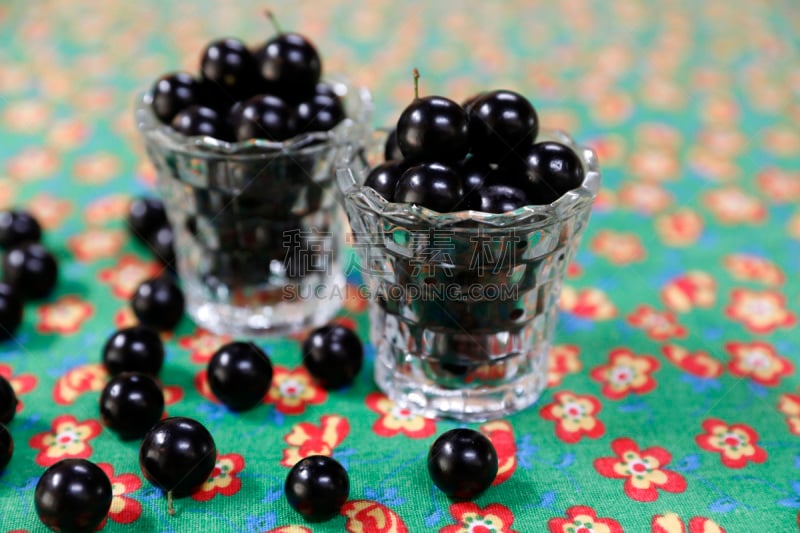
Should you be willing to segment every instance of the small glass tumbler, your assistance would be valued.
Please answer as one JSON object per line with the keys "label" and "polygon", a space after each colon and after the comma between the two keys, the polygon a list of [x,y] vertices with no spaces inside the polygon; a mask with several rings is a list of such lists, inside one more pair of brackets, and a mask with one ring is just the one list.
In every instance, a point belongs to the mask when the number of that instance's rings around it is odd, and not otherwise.
{"label": "small glass tumbler", "polygon": [[582,160],[585,172],[583,184],[549,205],[523,207],[510,213],[492,214],[469,211],[440,214],[421,207],[389,202],[363,183],[370,168],[381,161],[384,133],[366,153],[355,153],[337,173],[370,301],[371,340],[376,349],[375,378],[378,387],[397,403],[425,416],[454,418],[465,421],[483,421],[516,412],[535,402],[547,384],[547,361],[558,316],[558,302],[565,272],[577,249],[601,181],[596,157],[592,150],[576,145],[567,134],[552,131],[540,133],[538,140],[554,140],[572,147]]}
{"label": "small glass tumbler", "polygon": [[341,210],[333,165],[342,151],[349,152],[364,139],[371,119],[372,103],[368,91],[339,82],[330,83],[343,99],[347,118],[330,131],[308,133],[281,143],[261,140],[230,143],[206,137],[185,138],[159,122],[150,108],[151,94],[143,94],[137,102],[136,121],[157,174],[157,187],[174,232],[177,271],[182,281],[188,312],[197,324],[213,332],[244,335],[281,334],[327,322],[341,305],[340,290],[345,282],[342,265],[344,215]]}

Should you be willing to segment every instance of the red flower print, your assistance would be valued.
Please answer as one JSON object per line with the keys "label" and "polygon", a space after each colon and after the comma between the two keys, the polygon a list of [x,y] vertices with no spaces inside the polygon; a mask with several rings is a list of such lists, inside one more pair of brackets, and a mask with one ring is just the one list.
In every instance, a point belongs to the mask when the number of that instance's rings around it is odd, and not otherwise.
{"label": "red flower print", "polygon": [[202,397],[216,404],[222,404],[213,393],[208,382],[207,371],[205,368],[196,373],[194,380],[193,380],[195,388]]}
{"label": "red flower print", "polygon": [[704,226],[704,220],[697,212],[688,208],[681,208],[671,213],[658,217],[655,223],[655,228],[658,235],[666,245],[674,247],[687,247],[695,244],[703,232]]}
{"label": "red flower print", "polygon": [[716,298],[716,282],[711,275],[701,271],[690,271],[685,274],[671,280],[661,289],[661,296],[665,305],[674,311],[681,312],[687,312],[696,307],[708,308],[714,305]]}
{"label": "red flower print", "polygon": [[783,283],[785,278],[781,269],[772,262],[764,258],[758,256],[745,254],[733,254],[725,257],[723,263],[725,267],[735,279],[747,281],[753,281],[762,283],[768,285],[779,285]]}
{"label": "red flower print", "polygon": [[120,194],[114,194],[100,198],[89,203],[84,212],[84,218],[87,223],[93,225],[101,225],[111,221],[123,219],[127,214],[131,200],[128,196]]}
{"label": "red flower print", "polygon": [[553,518],[548,521],[548,526],[550,533],[623,533],[623,529],[616,520],[609,518],[601,518],[597,517],[596,511],[590,507],[586,506],[574,506],[566,509],[566,518]]}
{"label": "red flower print", "polygon": [[72,210],[72,203],[67,200],[60,199],[52,195],[46,193],[42,193],[32,198],[28,204],[28,209],[36,218],[45,230],[54,229],[59,227]]}
{"label": "red flower print", "polygon": [[[28,147],[18,151],[14,156],[9,157],[6,161],[6,165],[5,169],[9,177],[15,180],[26,182],[40,180],[50,176],[58,169],[60,163],[57,152],[49,148],[35,147]],[[33,215],[39,220],[38,213]]]}
{"label": "red flower print", "polygon": [[742,323],[750,332],[760,334],[767,334],[779,327],[790,327],[795,325],[797,321],[795,315],[786,309],[784,296],[777,291],[753,291],[746,289],[734,289],[731,293],[731,301],[725,310],[726,316],[735,321]]}
{"label": "red flower print", "polygon": [[460,502],[451,504],[449,510],[456,523],[442,528],[439,533],[518,533],[511,528],[515,516],[509,508],[501,504],[493,503],[482,508],[472,502]]}
{"label": "red flower print", "polygon": [[688,158],[689,167],[697,173],[708,180],[717,181],[730,181],[739,175],[740,171],[739,167],[731,162],[731,158],[720,153],[712,148],[703,146],[696,146],[689,151]]}
{"label": "red flower print", "polygon": [[118,261],[115,266],[101,271],[98,278],[103,282],[111,285],[112,292],[116,297],[128,300],[133,296],[137,287],[145,280],[157,276],[162,270],[161,266],[155,261],[144,261],[133,255],[124,255]]}
{"label": "red flower print", "polygon": [[78,261],[87,262],[114,256],[119,250],[125,242],[125,233],[120,230],[95,228],[91,228],[83,232],[75,235],[69,238],[67,245]]}
{"label": "red flower print", "polygon": [[92,448],[87,442],[100,434],[102,427],[96,420],[90,420],[79,422],[72,415],[60,415],[52,421],[52,430],[34,435],[29,442],[29,447],[40,450],[34,461],[41,466],[48,467],[65,458],[88,458],[92,452]]}
{"label": "red flower print", "polygon": [[800,149],[800,136],[791,128],[784,126],[773,126],[763,130],[763,136],[764,148],[775,155],[787,157],[795,155]]}
{"label": "red flower print", "polygon": [[743,150],[747,143],[747,139],[740,131],[727,128],[709,128],[700,133],[700,144],[713,152],[726,155],[737,155]]}
{"label": "red flower print", "polygon": [[568,264],[566,274],[568,278],[576,278],[580,277],[583,273],[583,269],[579,263],[573,261]]}
{"label": "red flower print", "polygon": [[606,259],[613,264],[618,265],[624,265],[643,260],[645,256],[645,250],[638,236],[633,233],[628,233],[616,232],[608,230],[601,230],[592,241],[590,246],[593,252]]}
{"label": "red flower print", "polygon": [[722,373],[723,367],[722,363],[713,358],[707,353],[702,351],[690,352],[684,348],[676,345],[663,345],[662,350],[665,357],[683,371],[695,376],[706,379],[719,377]]}
{"label": "red flower print", "polygon": [[602,391],[603,395],[613,400],[617,400],[625,397],[630,393],[645,394],[651,391],[656,387],[656,383],[651,374],[659,369],[660,365],[654,357],[647,355],[636,355],[627,348],[616,348],[609,353],[608,364],[595,367],[590,374],[593,379],[603,384]]}
{"label": "red flower print", "polygon": [[648,502],[655,501],[658,497],[658,489],[675,493],[685,492],[686,486],[686,480],[680,474],[664,468],[671,460],[671,454],[661,447],[653,447],[643,450],[630,438],[619,438],[612,441],[611,447],[617,457],[603,457],[595,459],[594,467],[603,477],[625,479],[624,492],[631,499],[642,502]]}
{"label": "red flower print", "polygon": [[305,527],[296,525],[288,525],[286,526],[280,526],[272,529],[265,533],[312,533],[314,532]]}
{"label": "red flower print", "polygon": [[759,384],[766,386],[777,386],[782,378],[793,374],[794,366],[790,360],[778,354],[771,344],[759,341],[752,342],[729,342],[724,345],[726,350],[730,355],[731,359],[728,364],[729,371],[734,375],[740,377],[747,377]]}
{"label": "red flower print", "polygon": [[231,337],[227,335],[217,335],[199,327],[190,335],[180,337],[177,344],[182,348],[190,350],[190,358],[192,362],[200,364],[207,364],[215,352],[222,346],[232,341]]}
{"label": "red flower print", "polygon": [[141,479],[134,474],[130,473],[115,475],[112,465],[107,463],[98,463],[98,467],[104,471],[111,481],[113,498],[107,517],[115,522],[123,524],[128,524],[136,521],[142,513],[142,507],[139,501],[129,497],[127,495],[138,490],[141,486]]}
{"label": "red flower print", "polygon": [[83,156],[76,161],[72,169],[72,174],[77,181],[81,183],[101,184],[107,182],[115,175],[119,173],[119,162],[117,157],[113,153],[100,152]]}
{"label": "red flower print", "polygon": [[314,405],[324,403],[327,399],[327,392],[316,384],[303,366],[298,367],[293,370],[277,365],[273,367],[273,378],[271,387],[267,394],[267,400],[274,403],[277,411],[288,415],[301,414],[305,411],[306,405]]}
{"label": "red flower print", "polygon": [[710,519],[703,517],[694,517],[690,519],[689,528],[689,533],[726,533],[726,530]]}
{"label": "red flower print", "polygon": [[53,397],[55,402],[60,405],[70,405],[83,393],[91,391],[100,391],[104,388],[108,374],[103,364],[93,364],[83,365],[72,369],[58,379],[53,389]]}
{"label": "red flower print", "polygon": [[[668,512],[661,515],[653,515],[651,522],[651,533],[687,533],[686,525],[682,519],[676,514],[672,512]],[[710,519],[702,517],[693,517],[689,523],[688,533],[726,533],[724,529]]]}
{"label": "red flower print", "polygon": [[345,529],[349,533],[408,533],[407,526],[397,513],[384,505],[374,501],[366,500],[348,500],[339,512],[346,517]]}
{"label": "red flower print", "polygon": [[347,283],[345,293],[344,310],[355,313],[363,311],[366,309],[368,302],[364,295],[357,285],[351,283]]}
{"label": "red flower print", "polygon": [[560,391],[555,393],[553,402],[543,407],[540,411],[540,417],[555,422],[555,434],[560,440],[572,444],[577,443],[583,437],[598,438],[604,434],[605,428],[602,422],[595,417],[602,408],[602,404],[594,397],[590,395],[581,395],[568,391]]}
{"label": "red flower print", "polygon": [[79,330],[85,320],[86,320],[93,314],[93,307],[90,303],[85,301],[74,295],[67,295],[60,298],[54,302],[41,305],[38,309],[39,321],[37,325],[37,330],[42,333],[58,333],[63,335],[75,333]]}
{"label": "red flower print", "polygon": [[649,338],[658,341],[664,341],[674,337],[682,338],[686,336],[686,329],[676,322],[675,316],[670,313],[658,311],[652,307],[647,305],[639,305],[627,318],[628,323],[635,327],[644,329]]}
{"label": "red flower print", "polygon": [[578,358],[580,350],[579,346],[571,345],[558,345],[552,347],[549,354],[548,363],[547,387],[550,388],[560,385],[564,376],[568,374],[579,372],[582,368],[582,364]]}
{"label": "red flower print", "polygon": [[800,435],[800,395],[785,393],[779,399],[778,410],[786,416],[786,421],[790,432],[796,435]]}
{"label": "red flower print", "polygon": [[373,431],[378,435],[384,437],[392,437],[401,433],[410,438],[426,438],[432,436],[436,430],[435,420],[416,415],[409,410],[396,404],[381,393],[374,392],[367,395],[365,402],[368,408],[381,415],[372,426]]}
{"label": "red flower print", "polygon": [[635,211],[645,214],[654,214],[663,210],[669,206],[673,201],[673,196],[657,183],[649,182],[631,182],[623,185],[619,195],[620,203],[625,206]]}
{"label": "red flower print", "polygon": [[727,467],[736,469],[745,467],[748,461],[762,464],[767,458],[767,454],[763,448],[757,446],[758,435],[753,429],[744,424],[734,424],[730,425],[718,419],[711,418],[704,421],[702,425],[705,433],[695,437],[698,446],[707,451],[720,453],[722,463]]}
{"label": "red flower print", "polygon": [[604,292],[596,288],[588,288],[577,290],[569,285],[563,285],[558,307],[563,311],[573,314],[578,317],[585,319],[598,321],[607,320],[615,317],[617,313],[617,309]]}
{"label": "red flower print", "polygon": [[67,119],[65,120],[56,120],[49,129],[48,136],[49,144],[62,151],[72,149],[80,145],[88,136],[90,132],[89,126],[84,122],[74,119]]}
{"label": "red flower print", "polygon": [[513,474],[517,467],[516,446],[513,431],[513,427],[510,423],[500,420],[484,423],[479,429],[481,433],[488,438],[496,450],[498,457],[498,472],[492,485],[498,485],[509,479]]}
{"label": "red flower print", "polygon": [[25,394],[32,391],[37,386],[37,379],[35,375],[31,374],[23,374],[13,375],[13,369],[8,365],[0,363],[0,376],[6,379],[16,394],[18,401],[16,409],[16,412],[20,412],[23,408],[23,403],[19,398],[20,394]]}
{"label": "red flower print", "polygon": [[630,158],[629,167],[636,177],[640,178],[644,181],[655,181],[660,182],[670,180],[674,180],[679,174],[680,166],[675,151],[670,149],[648,147],[637,150]]}
{"label": "red flower print", "polygon": [[748,195],[739,188],[728,187],[711,191],[704,195],[705,204],[721,224],[732,224],[745,223],[756,224],[764,221],[768,212],[761,200]]}
{"label": "red flower print", "polygon": [[164,399],[165,406],[173,405],[179,402],[183,399],[184,395],[184,391],[180,386],[174,385],[164,385],[162,388]]}
{"label": "red flower print", "polygon": [[338,446],[348,435],[350,428],[347,418],[336,415],[323,415],[319,427],[307,422],[297,423],[288,434],[284,436],[284,440],[289,446],[283,453],[283,457],[280,464],[286,467],[292,467],[303,458],[313,455],[320,455],[331,456],[334,448]]}
{"label": "red flower print", "polygon": [[232,453],[226,454],[218,455],[215,466],[210,476],[199,489],[192,494],[192,499],[199,501],[208,501],[218,494],[229,496],[236,494],[241,489],[241,480],[236,476],[245,468],[245,463],[243,457],[238,454]]}

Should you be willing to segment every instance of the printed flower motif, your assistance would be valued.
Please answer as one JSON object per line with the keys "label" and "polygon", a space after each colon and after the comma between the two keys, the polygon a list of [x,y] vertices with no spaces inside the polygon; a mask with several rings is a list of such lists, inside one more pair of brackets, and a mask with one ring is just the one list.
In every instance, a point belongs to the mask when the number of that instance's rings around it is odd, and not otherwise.
{"label": "printed flower motif", "polygon": [[555,393],[553,402],[544,406],[540,411],[542,418],[555,422],[555,434],[560,440],[572,444],[579,442],[582,437],[598,438],[604,434],[605,430],[604,425],[596,416],[602,408],[602,404],[594,397],[590,395],[581,395],[568,391],[562,391]]}
{"label": "printed flower motif", "polygon": [[[138,320],[129,306],[124,307],[115,313],[114,318],[114,324],[117,329],[121,329],[137,325],[138,324]],[[160,335],[164,338],[164,332]]]}
{"label": "printed flower motif", "polygon": [[695,211],[688,208],[680,208],[672,213],[663,215],[657,218],[655,224],[655,228],[657,233],[661,239],[666,245],[674,247],[687,247],[695,244],[703,232],[704,226],[703,218]]}
{"label": "printed flower motif", "polygon": [[604,166],[610,166],[619,164],[625,151],[625,138],[619,135],[611,134],[605,134],[603,136],[591,139],[587,143],[595,152],[599,160],[603,162]]}
{"label": "printed flower motif", "polygon": [[634,175],[644,181],[655,181],[659,182],[675,180],[679,175],[680,165],[676,154],[673,150],[645,147],[631,154],[629,162],[629,168]]}
{"label": "printed flower motif", "polygon": [[747,138],[741,131],[730,128],[710,128],[701,132],[699,136],[701,145],[713,153],[728,156],[735,156],[742,152],[747,143]]}
{"label": "printed flower motif", "polygon": [[735,321],[742,323],[750,332],[760,334],[767,334],[779,327],[790,327],[795,325],[797,321],[795,315],[786,309],[786,303],[783,295],[775,291],[754,291],[746,289],[734,289],[731,293],[731,301],[725,310],[726,316]]}
{"label": "printed flower motif", "polygon": [[28,204],[28,209],[36,218],[44,229],[53,229],[59,227],[70,213],[73,207],[72,203],[68,200],[61,199],[46,193],[41,193],[32,198]]}
{"label": "printed flower motif", "polygon": [[794,394],[786,393],[781,395],[779,399],[778,410],[786,416],[786,421],[790,432],[796,435],[800,435],[800,395]]}
{"label": "printed flower motif", "polygon": [[768,458],[765,450],[757,445],[758,435],[752,428],[744,424],[734,424],[730,425],[719,419],[711,418],[705,420],[702,425],[705,433],[695,436],[696,442],[702,449],[720,454],[722,464],[729,468],[739,469],[745,467],[748,461],[762,463]]}
{"label": "printed flower motif", "polygon": [[516,469],[517,464],[516,451],[516,445],[513,432],[513,427],[509,422],[501,420],[496,420],[482,425],[478,430],[490,440],[496,451],[498,456],[498,471],[492,485],[498,485],[509,479],[513,474]]}
{"label": "printed flower motif", "polygon": [[651,533],[726,533],[724,529],[712,520],[702,517],[693,517],[689,522],[689,528],[687,532],[686,526],[681,518],[676,514],[672,512],[668,512],[661,515],[653,515],[651,523]]}
{"label": "printed flower motif", "polygon": [[14,200],[18,186],[10,180],[4,178],[0,178],[0,208],[8,208],[13,207]]}
{"label": "printed flower motif", "polygon": [[114,194],[91,201],[84,211],[84,220],[91,225],[102,225],[109,222],[126,218],[130,203],[130,197],[120,194]]}
{"label": "printed flower motif", "polygon": [[711,379],[719,377],[723,370],[723,365],[704,351],[690,352],[686,349],[676,345],[663,345],[662,350],[665,357],[683,371],[700,378]]}
{"label": "printed flower motif", "polygon": [[687,157],[689,166],[693,171],[708,180],[719,182],[728,182],[739,176],[741,170],[732,161],[730,157],[720,152],[709,147],[701,146],[694,146],[689,152]]}
{"label": "printed flower motif", "polygon": [[147,279],[157,276],[162,270],[161,266],[155,261],[144,261],[133,255],[125,255],[120,258],[115,266],[102,270],[99,275],[99,279],[103,282],[111,285],[112,292],[116,297],[128,300],[132,297],[141,282]]}
{"label": "printed flower motif", "polygon": [[625,265],[643,260],[645,256],[645,250],[639,237],[633,233],[616,232],[608,230],[601,230],[592,241],[590,246],[593,252],[606,259],[613,264],[618,265]]}
{"label": "printed flower motif", "polygon": [[85,183],[98,184],[106,182],[119,172],[119,162],[116,156],[110,153],[97,153],[81,157],[74,165],[72,171],[75,178],[78,182]]}
{"label": "printed flower motif", "polygon": [[115,522],[123,524],[128,524],[136,521],[142,515],[142,507],[140,502],[126,495],[138,490],[141,486],[141,480],[135,474],[127,473],[115,475],[112,465],[107,463],[99,463],[96,465],[105,472],[111,482],[113,498],[107,517]]}
{"label": "printed flower motif", "polygon": [[420,439],[432,436],[436,430],[435,420],[427,418],[414,414],[409,410],[399,406],[379,392],[374,392],[367,395],[365,402],[368,408],[381,415],[372,426],[373,431],[378,435],[384,437],[392,437],[401,433],[410,438]]}
{"label": "printed flower motif", "polygon": [[286,526],[281,526],[272,529],[265,533],[313,533],[312,530],[302,526],[294,525],[288,525]]}
{"label": "printed flower motif", "polygon": [[233,453],[229,454],[218,454],[216,464],[209,477],[198,490],[191,495],[192,499],[199,501],[207,501],[213,498],[218,494],[229,496],[236,494],[241,488],[241,481],[237,475],[244,469],[245,465],[243,457],[238,454]]}
{"label": "printed flower motif", "polygon": [[26,182],[44,179],[50,177],[58,168],[60,163],[57,155],[52,149],[39,147],[29,147],[19,151],[13,156],[6,159],[6,171],[9,177],[16,180]]}
{"label": "printed flower motif", "polygon": [[579,372],[583,366],[579,358],[580,348],[575,345],[556,345],[551,348],[548,359],[548,364],[547,387],[550,388],[560,385],[564,376],[568,374]]}
{"label": "printed flower motif", "polygon": [[20,398],[20,394],[25,394],[32,391],[37,386],[37,379],[35,375],[31,374],[23,374],[13,375],[12,367],[8,365],[0,363],[0,376],[6,379],[13,389],[18,400],[16,412],[20,412],[23,408],[23,403]]}
{"label": "printed flower motif", "polygon": [[313,455],[320,455],[331,456],[334,450],[348,435],[350,428],[348,420],[342,416],[334,415],[325,415],[321,417],[319,427],[307,422],[297,423],[288,434],[284,436],[284,441],[290,446],[283,451],[283,457],[280,464],[286,467],[292,467],[303,458]]}
{"label": "printed flower motif", "polygon": [[567,312],[584,319],[599,321],[608,320],[615,317],[617,313],[617,309],[602,290],[595,288],[586,288],[578,290],[568,285],[564,285],[560,296],[559,307],[562,311]]}
{"label": "printed flower motif", "polygon": [[345,298],[343,307],[347,311],[355,313],[363,311],[367,308],[368,301],[359,289],[357,285],[347,282],[345,290]]}
{"label": "printed flower motif", "polygon": [[404,522],[396,512],[382,504],[368,500],[348,500],[340,510],[340,514],[346,517],[345,529],[349,533],[408,533],[408,529]]}
{"label": "printed flower motif", "polygon": [[79,261],[86,262],[113,256],[117,253],[124,243],[126,237],[123,231],[97,228],[90,228],[84,232],[73,236],[68,239],[68,247]]}
{"label": "printed flower motif", "polygon": [[60,405],[70,405],[83,393],[91,391],[100,391],[104,388],[108,375],[104,365],[100,363],[83,365],[72,369],[58,379],[53,389],[53,397],[55,402]]}
{"label": "printed flower motif", "polygon": [[40,130],[44,127],[45,123],[49,121],[52,109],[43,101],[36,99],[18,100],[10,102],[6,105],[2,115],[3,121],[8,130],[27,133],[34,133]]}
{"label": "printed flower motif", "polygon": [[721,224],[729,224],[748,223],[753,224],[763,222],[767,214],[766,208],[760,200],[747,194],[738,188],[729,187],[708,192],[704,196],[705,203],[710,211]]}
{"label": "printed flower motif", "polygon": [[726,343],[725,347],[731,358],[728,364],[729,371],[736,376],[750,378],[755,382],[765,386],[777,386],[781,378],[793,374],[794,366],[790,360],[778,354],[771,344],[759,341],[752,342],[732,342]]}
{"label": "printed flower motif", "polygon": [[686,486],[686,480],[680,474],[664,468],[671,460],[671,454],[665,449],[658,447],[653,447],[641,450],[634,440],[627,438],[619,438],[612,441],[611,448],[617,457],[603,457],[595,459],[594,464],[595,468],[603,477],[625,479],[624,492],[631,499],[642,502],[648,502],[655,501],[658,497],[658,489],[675,493],[685,492]]}
{"label": "printed flower motif", "polygon": [[661,297],[665,305],[676,312],[687,312],[696,307],[707,308],[714,306],[716,298],[716,281],[710,274],[700,271],[690,271],[669,281],[661,290]]}
{"label": "printed flower motif", "polygon": [[80,329],[84,321],[88,319],[93,313],[93,307],[90,303],[85,301],[74,295],[68,295],[61,297],[53,303],[41,305],[38,309],[39,321],[37,325],[37,330],[42,333],[58,333],[64,335],[75,333]]}
{"label": "printed flower motif", "polygon": [[776,168],[768,168],[759,173],[756,178],[758,186],[758,190],[767,196],[771,202],[780,204],[785,203],[795,203],[800,201],[800,174]]}
{"label": "printed flower motif", "polygon": [[303,366],[298,367],[293,370],[277,365],[273,367],[273,378],[271,387],[267,394],[267,400],[274,403],[276,410],[281,413],[290,415],[303,413],[307,405],[314,405],[323,403],[327,398],[327,392],[316,384]]}
{"label": "printed flower motif", "polygon": [[609,353],[608,364],[599,366],[593,369],[590,374],[591,378],[603,384],[601,392],[605,396],[613,400],[617,400],[625,397],[630,393],[645,394],[651,391],[656,387],[656,383],[651,374],[659,369],[659,363],[654,357],[647,355],[636,355],[630,350],[626,348],[616,348]]}
{"label": "printed flower motif", "polygon": [[69,150],[78,147],[81,143],[87,139],[90,133],[90,128],[86,123],[76,119],[56,120],[48,130],[47,137],[50,145],[61,151]]}
{"label": "printed flower motif", "polygon": [[672,314],[668,312],[661,312],[648,305],[639,305],[627,318],[628,323],[635,327],[643,329],[650,338],[657,341],[664,341],[674,337],[682,338],[686,336],[686,329],[678,323]]}
{"label": "printed flower motif", "polygon": [[674,201],[672,195],[661,186],[656,183],[650,182],[631,182],[624,184],[619,194],[619,199],[621,204],[635,211],[645,214],[651,215],[660,212],[669,206]]}
{"label": "printed flower motif", "polygon": [[196,373],[193,382],[196,390],[202,397],[216,404],[222,404],[213,393],[208,382],[207,370],[204,368]]}
{"label": "printed flower motif", "polygon": [[65,458],[88,458],[92,452],[92,448],[87,442],[100,434],[102,427],[96,420],[90,420],[79,422],[71,415],[60,415],[52,421],[52,430],[34,435],[29,442],[30,447],[39,450],[35,460],[40,466],[48,467]]}
{"label": "printed flower motif", "polygon": [[191,335],[180,337],[177,344],[182,348],[190,350],[190,358],[192,362],[200,364],[207,364],[215,352],[222,346],[232,341],[231,337],[227,335],[218,335],[201,328],[197,328]]}
{"label": "printed flower motif", "polygon": [[450,513],[455,520],[456,524],[443,527],[439,533],[518,533],[511,528],[515,517],[509,508],[501,504],[493,503],[482,508],[472,502],[452,503],[449,509]]}
{"label": "printed flower motif", "polygon": [[787,234],[795,239],[800,240],[800,212],[791,217],[787,224]]}
{"label": "printed flower motif", "polygon": [[623,529],[616,520],[609,518],[599,518],[595,510],[587,506],[573,506],[566,510],[566,518],[553,518],[548,521],[548,526],[550,533],[623,533]]}
{"label": "printed flower motif", "polygon": [[800,136],[791,128],[784,126],[774,126],[764,130],[763,135],[763,144],[765,149],[771,153],[779,156],[790,157],[794,156],[800,149]]}
{"label": "printed flower motif", "polygon": [[769,285],[781,285],[784,281],[784,275],[780,268],[770,261],[764,258],[757,256],[745,254],[734,254],[724,257],[723,264],[725,267],[735,279],[747,281],[753,281],[763,283]]}

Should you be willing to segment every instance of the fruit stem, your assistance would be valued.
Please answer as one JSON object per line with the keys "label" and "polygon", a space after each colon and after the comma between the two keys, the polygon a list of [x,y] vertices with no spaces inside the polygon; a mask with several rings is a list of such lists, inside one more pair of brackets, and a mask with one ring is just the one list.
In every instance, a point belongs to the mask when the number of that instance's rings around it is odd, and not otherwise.
{"label": "fruit stem", "polygon": [[168,508],[168,513],[172,516],[174,516],[176,512],[175,512],[173,496],[172,490],[167,492]]}
{"label": "fruit stem", "polygon": [[417,68],[413,69],[414,91],[414,98],[415,100],[419,98],[419,80],[420,76],[419,72]]}
{"label": "fruit stem", "polygon": [[276,18],[273,13],[270,9],[266,9],[265,14],[271,22],[274,28],[278,34],[282,34],[283,32],[279,24],[278,23]]}

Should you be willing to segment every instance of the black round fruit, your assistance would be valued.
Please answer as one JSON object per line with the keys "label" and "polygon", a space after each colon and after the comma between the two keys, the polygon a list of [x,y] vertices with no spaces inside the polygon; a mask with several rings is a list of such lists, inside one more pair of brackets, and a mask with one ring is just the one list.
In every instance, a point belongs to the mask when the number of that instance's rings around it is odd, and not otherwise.
{"label": "black round fruit", "polygon": [[25,211],[6,210],[0,212],[0,248],[7,249],[26,243],[40,241],[42,234],[42,230],[40,225],[36,219],[29,213]]}
{"label": "black round fruit", "polygon": [[489,487],[495,479],[498,468],[498,459],[494,446],[486,437],[476,431],[465,428],[449,430],[439,436],[430,448],[427,461],[429,474],[434,484],[450,498],[459,500],[475,498]]}
{"label": "black round fruit", "polygon": [[0,376],[0,423],[7,424],[14,418],[18,402],[14,389],[8,381],[4,377]]}
{"label": "black round fruit", "polygon": [[468,122],[467,114],[461,106],[449,99],[438,96],[429,96],[416,99],[404,109],[399,118],[396,126],[398,146],[404,157],[414,160],[430,160],[448,162],[460,160],[466,155],[469,147]]}
{"label": "black round fruit", "polygon": [[165,124],[170,124],[175,115],[184,108],[202,103],[203,95],[202,86],[189,73],[178,72],[165,75],[156,80],[152,88],[152,109],[158,119]]}
{"label": "black round fruit", "polygon": [[186,136],[206,136],[222,140],[229,140],[231,137],[227,129],[226,124],[217,111],[208,107],[195,105],[184,109],[177,113],[171,122],[172,128],[179,133]]}
{"label": "black round fruit", "polygon": [[103,349],[102,358],[106,369],[110,375],[114,376],[123,372],[137,372],[157,376],[163,364],[165,354],[163,344],[159,335],[155,330],[145,326],[133,326],[115,331],[107,340]]}
{"label": "black round fruit", "polygon": [[320,79],[322,68],[321,59],[316,49],[310,41],[298,33],[280,33],[266,42],[255,54],[260,67],[260,72],[270,90],[286,98],[304,99],[313,93],[316,85]]}
{"label": "black round fruit", "polygon": [[404,156],[399,147],[397,137],[397,131],[394,127],[387,136],[384,147],[384,161],[402,160]]}
{"label": "black round fruit", "polygon": [[210,42],[201,55],[200,69],[202,78],[205,80],[209,98],[217,101],[224,107],[228,107],[237,101],[250,97],[258,92],[259,82],[258,67],[255,59],[245,44],[237,39],[226,38]]}
{"label": "black round fruit", "polygon": [[417,204],[441,213],[449,212],[455,209],[461,202],[463,198],[463,189],[460,177],[448,166],[438,163],[426,163],[409,168],[405,171],[396,185],[394,193],[394,201],[397,202]]}
{"label": "black round fruit", "polygon": [[1,422],[0,425],[0,475],[9,463],[13,455],[14,449],[14,442],[10,432]]}
{"label": "black round fruit", "polygon": [[261,402],[270,387],[273,373],[271,362],[266,353],[252,342],[233,342],[223,346],[216,351],[209,362],[207,369],[207,375],[209,386],[216,397],[224,404],[234,411],[241,411],[251,408]]}
{"label": "black round fruit", "polygon": [[403,160],[392,160],[379,164],[370,171],[365,180],[364,185],[372,188],[390,202],[394,201],[394,192],[398,182],[408,166]]}
{"label": "black round fruit", "polygon": [[156,198],[146,197],[133,198],[129,206],[127,220],[129,229],[133,236],[145,242],[146,242],[161,228],[169,225],[164,205],[162,201]]}
{"label": "black round fruit", "polygon": [[488,92],[477,98],[470,107],[469,120],[469,136],[472,152],[491,162],[500,163],[512,152],[522,153],[530,147],[538,133],[538,117],[534,108],[525,97],[512,91],[500,90]]}
{"label": "black round fruit", "polygon": [[298,133],[302,133],[320,131],[328,131],[332,129],[345,118],[345,112],[341,101],[336,95],[332,96],[325,94],[315,94],[311,99],[304,101],[297,105],[295,114]]}
{"label": "black round fruit", "polygon": [[527,194],[521,189],[508,185],[495,184],[482,187],[468,195],[465,202],[467,209],[489,213],[504,213],[515,210],[531,203],[528,198]]}
{"label": "black round fruit", "polygon": [[184,309],[184,297],[182,292],[172,279],[165,276],[154,278],[142,282],[136,290],[131,302],[134,314],[142,325],[161,331],[172,330],[179,322],[183,315]]}
{"label": "black round fruit", "polygon": [[174,270],[175,266],[174,239],[174,233],[171,226],[167,225],[160,228],[151,235],[147,243],[153,254],[161,264]]}
{"label": "black round fruit", "polygon": [[18,293],[14,288],[5,283],[0,283],[0,341],[12,338],[22,321],[24,309],[23,302]]}
{"label": "black round fruit", "polygon": [[251,139],[264,139],[277,142],[283,141],[295,135],[297,131],[295,117],[291,108],[280,98],[270,95],[257,95],[245,101],[233,113],[231,120],[235,137],[239,142]]}
{"label": "black round fruit", "polygon": [[487,181],[491,181],[496,172],[492,165],[481,158],[472,156],[454,166],[454,170],[458,173],[462,181],[464,193],[468,195],[483,186]]}
{"label": "black round fruit", "polygon": [[304,458],[294,465],[287,476],[284,489],[287,500],[290,506],[310,521],[325,521],[337,515],[349,496],[350,483],[348,473],[337,460],[327,456],[315,455]]}
{"label": "black round fruit", "polygon": [[569,147],[561,143],[548,141],[535,144],[526,152],[524,159],[528,182],[527,186],[530,190],[529,195],[539,204],[547,204],[556,200],[568,191],[577,188],[582,184],[584,177],[584,171],[582,163],[577,154]]}
{"label": "black round fruit", "polygon": [[164,409],[164,397],[161,388],[150,376],[138,373],[126,372],[111,379],[104,388],[100,396],[99,405],[100,414],[104,424],[119,435],[123,439],[141,438],[155,424],[161,419]]}
{"label": "black round fruit", "polygon": [[302,348],[303,364],[315,380],[325,389],[338,389],[350,384],[361,370],[364,356],[362,343],[354,331],[340,325],[328,325],[313,330],[303,344]]}
{"label": "black round fruit", "polygon": [[3,264],[3,281],[8,284],[24,299],[38,299],[46,297],[51,294],[57,282],[58,276],[58,264],[54,256],[43,246],[37,243],[28,243],[7,252],[4,257]]}
{"label": "black round fruit", "polygon": [[172,417],[160,421],[147,432],[141,444],[139,454],[139,464],[144,477],[154,485],[176,497],[187,496],[209,478],[216,464],[217,452],[213,438],[205,427],[193,419],[181,417]]}
{"label": "black round fruit", "polygon": [[93,531],[106,517],[113,499],[112,486],[108,477],[95,463],[82,459],[64,459],[48,468],[40,478],[35,488],[34,501],[36,511],[41,521],[48,527],[57,531]]}

